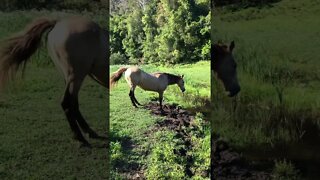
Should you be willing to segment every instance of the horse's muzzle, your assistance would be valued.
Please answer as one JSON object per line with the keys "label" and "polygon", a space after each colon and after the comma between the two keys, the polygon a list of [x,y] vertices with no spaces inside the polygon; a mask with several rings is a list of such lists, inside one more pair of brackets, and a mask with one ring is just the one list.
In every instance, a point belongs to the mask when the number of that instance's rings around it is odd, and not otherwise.
{"label": "horse's muzzle", "polygon": [[233,97],[237,95],[240,91],[241,90],[239,86],[237,86],[237,88],[232,89],[234,90],[229,91],[229,92],[228,96],[231,97]]}

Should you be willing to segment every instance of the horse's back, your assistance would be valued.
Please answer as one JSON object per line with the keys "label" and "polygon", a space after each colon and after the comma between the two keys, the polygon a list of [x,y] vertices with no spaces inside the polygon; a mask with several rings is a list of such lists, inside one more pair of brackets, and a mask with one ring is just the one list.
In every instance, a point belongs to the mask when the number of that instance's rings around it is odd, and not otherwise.
{"label": "horse's back", "polygon": [[131,85],[136,85],[140,87],[145,90],[151,91],[155,91],[159,92],[160,91],[164,91],[166,87],[167,86],[165,77],[161,76],[161,73],[156,73],[150,74],[146,72],[145,72],[138,67],[137,66],[133,66],[133,67],[128,68],[126,72],[125,71],[125,75],[127,82]]}

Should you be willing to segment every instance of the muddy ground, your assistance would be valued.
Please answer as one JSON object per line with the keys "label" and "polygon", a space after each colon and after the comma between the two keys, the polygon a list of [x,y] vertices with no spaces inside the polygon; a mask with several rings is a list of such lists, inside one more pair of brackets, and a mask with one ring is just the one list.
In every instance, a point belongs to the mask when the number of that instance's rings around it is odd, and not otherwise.
{"label": "muddy ground", "polygon": [[[213,168],[208,168],[208,171],[202,173],[204,177],[210,177],[210,170],[213,175],[213,179],[225,180],[234,179],[260,179],[258,180],[270,179],[270,173],[261,171],[254,170],[255,168],[249,163],[244,161],[240,154],[234,151],[229,147],[227,143],[222,140],[219,136],[212,134],[211,139],[213,140],[211,145],[213,157],[211,158]],[[157,122],[156,125],[146,132],[147,136],[156,130],[164,129],[164,128],[172,130],[176,132],[177,138],[181,138],[185,144],[185,148],[181,149],[176,149],[175,154],[183,156],[187,159],[187,164],[185,168],[185,173],[190,177],[194,176],[189,168],[192,166],[193,160],[191,156],[187,155],[187,152],[192,149],[190,130],[192,131],[196,131],[198,127],[193,124],[195,114],[183,109],[177,104],[167,104],[163,105],[164,112],[159,110],[159,104],[156,102],[150,102],[143,107],[151,111],[151,114],[164,117],[164,120]],[[128,179],[145,179],[143,169],[136,169],[128,175]]]}
{"label": "muddy ground", "polygon": [[[157,131],[164,128],[169,129],[175,132],[176,134],[176,138],[178,138],[182,140],[184,144],[184,148],[177,149],[176,148],[174,153],[177,155],[182,156],[187,159],[187,163],[185,169],[185,174],[186,174],[190,177],[194,176],[193,175],[190,168],[191,168],[193,161],[192,156],[188,155],[186,153],[192,149],[191,136],[188,131],[190,131],[190,129],[196,129],[197,127],[192,125],[192,122],[194,118],[194,115],[193,115],[176,104],[170,104],[172,105],[167,104],[163,105],[163,110],[162,112],[159,108],[159,104],[156,102],[151,102],[145,106],[146,109],[151,110],[151,114],[158,116],[163,116],[164,118],[162,121],[158,121],[154,127],[152,129]],[[208,172],[204,172],[205,176],[209,176],[209,169]]]}
{"label": "muddy ground", "polygon": [[221,139],[218,135],[212,134],[211,137],[211,145],[212,149],[211,153],[213,155],[211,160],[213,169],[211,173],[213,174],[214,179],[224,180],[237,179],[262,180],[271,179],[271,173],[266,171],[256,170],[258,168],[250,162],[246,162],[240,154],[229,147],[227,143]]}

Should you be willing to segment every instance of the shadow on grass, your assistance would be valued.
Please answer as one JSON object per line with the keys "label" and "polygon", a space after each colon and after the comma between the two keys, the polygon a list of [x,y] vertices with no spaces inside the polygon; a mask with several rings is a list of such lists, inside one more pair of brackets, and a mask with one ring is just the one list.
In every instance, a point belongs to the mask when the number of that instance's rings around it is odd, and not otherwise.
{"label": "shadow on grass", "polygon": [[133,158],[137,157],[142,156],[135,151],[132,150],[137,146],[130,136],[124,135],[119,135],[116,130],[114,130],[110,132],[110,141],[112,145],[110,150],[111,152],[111,165],[112,169],[110,170],[117,172],[126,177],[129,178],[133,176],[137,173],[141,171],[141,166],[139,162]]}

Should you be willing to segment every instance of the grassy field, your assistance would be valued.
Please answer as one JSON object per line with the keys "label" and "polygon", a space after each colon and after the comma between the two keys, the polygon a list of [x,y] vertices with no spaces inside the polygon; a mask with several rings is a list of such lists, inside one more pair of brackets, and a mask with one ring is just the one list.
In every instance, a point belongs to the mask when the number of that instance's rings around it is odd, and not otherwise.
{"label": "grassy field", "polygon": [[[64,82],[62,77],[55,68],[48,57],[45,49],[41,49],[32,59],[31,63],[27,65],[24,79],[18,78],[18,80],[9,86],[7,90],[0,95],[0,179],[106,179],[108,174],[107,170],[107,151],[105,142],[88,139],[94,148],[90,149],[80,149],[79,144],[72,139],[72,134],[60,104],[64,89]],[[79,101],[81,110],[91,127],[101,135],[106,135],[106,120],[107,98],[106,89],[102,87],[95,82],[88,78],[85,82],[80,93],[80,97]],[[41,15],[58,14],[54,12],[39,12],[35,11],[29,12],[20,12],[0,13],[0,40],[13,32],[21,30],[30,20]]]}
{"label": "grassy field", "polygon": [[[164,120],[159,116],[151,116],[150,111],[143,108],[135,109],[132,105],[128,95],[129,89],[127,83],[122,78],[117,85],[110,93],[110,119],[112,139],[111,145],[112,173],[114,179],[120,179],[126,177],[136,170],[140,170],[149,179],[180,179],[188,177],[184,171],[188,162],[184,157],[174,154],[174,149],[184,145],[182,140],[176,137],[176,132],[168,129],[154,130],[155,123]],[[198,130],[190,130],[192,137],[192,149],[187,152],[193,158],[194,162],[191,169],[194,179],[209,179],[201,174],[209,169],[210,159],[210,134],[208,121],[206,121],[205,113],[208,108],[207,103],[210,98],[210,77],[209,62],[200,62],[195,64],[181,65],[170,67],[141,66],[145,72],[168,72],[176,74],[184,74],[186,91],[183,96],[178,86],[170,86],[166,91],[164,95],[164,103],[169,104],[176,103],[189,110],[197,115],[194,122],[199,128]],[[144,91],[138,87],[135,94],[140,103],[145,104],[158,97],[158,93]],[[110,66],[110,73],[115,71],[121,66]]]}
{"label": "grassy field", "polygon": [[221,92],[221,85],[214,80],[213,98],[215,106],[212,119],[215,131],[227,140],[235,148],[241,151],[247,159],[273,164],[274,160],[288,159],[300,170],[303,178],[310,178],[319,177],[316,167],[320,164],[319,147],[320,133],[320,102],[320,75],[320,56],[319,52],[320,42],[320,21],[318,21],[320,6],[318,1],[308,0],[304,1],[292,0],[284,0],[266,7],[241,9],[230,8],[216,9],[214,17],[214,40],[228,42],[236,40],[235,57],[238,63],[238,75],[242,90],[237,99],[227,99]]}

